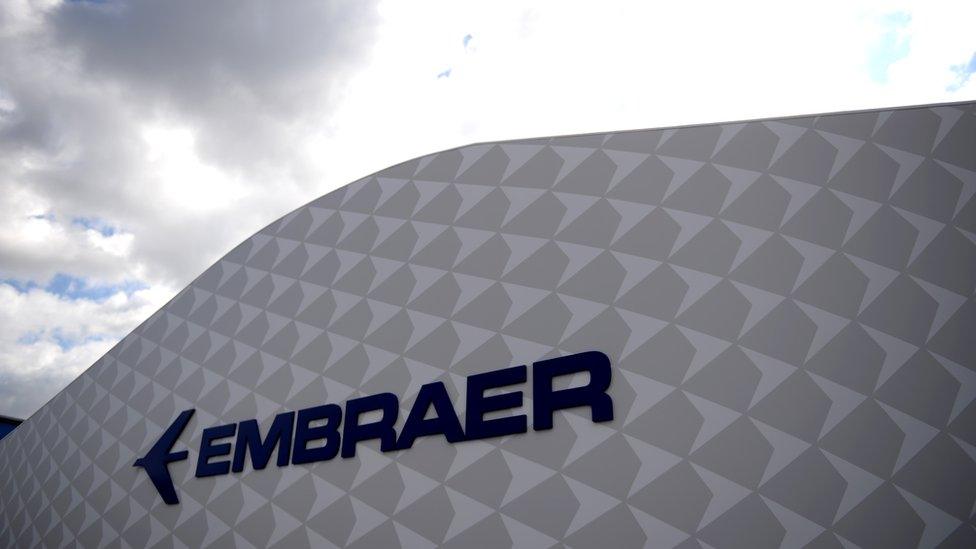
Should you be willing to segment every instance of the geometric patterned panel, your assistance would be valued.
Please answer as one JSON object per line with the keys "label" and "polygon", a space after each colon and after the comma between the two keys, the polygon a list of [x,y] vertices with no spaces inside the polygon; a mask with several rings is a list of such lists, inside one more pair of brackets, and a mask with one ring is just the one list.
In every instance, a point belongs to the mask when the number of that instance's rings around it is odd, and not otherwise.
{"label": "geometric patterned panel", "polygon": [[[379,547],[553,547],[972,547],[976,538],[976,102],[936,106],[478,144],[420,157],[362,179],[291,212],[237,246],[0,443],[0,545],[14,547]],[[194,479],[202,428],[256,417],[265,429],[276,413],[388,391],[401,396],[401,425],[421,385],[442,380],[461,411],[466,375],[588,350],[602,350],[613,363],[614,421],[594,424],[584,408],[556,413],[554,429],[451,445],[437,437],[420,438],[411,450],[382,453],[376,440],[361,444],[355,458]],[[142,469],[132,467],[182,410],[197,409],[177,447],[190,450],[189,459],[170,465],[181,505],[165,505]]]}

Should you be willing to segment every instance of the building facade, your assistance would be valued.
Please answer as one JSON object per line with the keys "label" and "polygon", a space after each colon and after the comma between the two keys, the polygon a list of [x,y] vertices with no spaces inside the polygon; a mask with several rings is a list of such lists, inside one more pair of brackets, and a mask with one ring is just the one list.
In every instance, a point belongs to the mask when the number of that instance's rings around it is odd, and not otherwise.
{"label": "building facade", "polygon": [[12,547],[387,547],[856,547],[975,546],[976,475],[976,102],[478,144],[416,158],[354,182],[282,217],[234,248],[0,443],[0,545]]}

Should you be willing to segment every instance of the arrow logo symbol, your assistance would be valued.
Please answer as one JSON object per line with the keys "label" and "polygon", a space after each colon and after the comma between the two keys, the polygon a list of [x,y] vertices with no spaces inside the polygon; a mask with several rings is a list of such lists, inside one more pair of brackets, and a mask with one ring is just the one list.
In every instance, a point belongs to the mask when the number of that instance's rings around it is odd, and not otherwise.
{"label": "arrow logo symbol", "polygon": [[181,461],[187,459],[188,451],[170,452],[173,446],[184,430],[196,410],[190,409],[182,412],[160,437],[146,455],[136,460],[133,466],[143,468],[156,488],[165,503],[171,505],[180,503],[168,469],[168,464],[175,461]]}

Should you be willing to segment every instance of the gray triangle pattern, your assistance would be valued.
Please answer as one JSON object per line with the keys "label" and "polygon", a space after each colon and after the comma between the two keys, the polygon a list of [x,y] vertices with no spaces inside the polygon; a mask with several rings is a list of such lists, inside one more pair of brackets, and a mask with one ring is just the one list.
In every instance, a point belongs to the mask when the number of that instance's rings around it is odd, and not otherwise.
{"label": "gray triangle pattern", "polygon": [[[840,546],[845,547],[972,546],[976,533],[976,210],[976,106],[961,104],[467,146],[404,162],[331,193],[273,222],[217,262],[0,443],[0,545],[21,547],[345,546],[692,547]],[[354,458],[195,480],[192,469],[202,427],[254,417],[264,425],[277,413],[384,391],[400,394],[403,418],[420,385],[441,379],[456,393],[466,375],[583,350],[602,350],[614,363],[615,421],[596,425],[577,409],[558,414],[554,430],[452,445],[421,439],[411,450],[385,453],[367,443]],[[182,409],[198,409],[184,438],[191,459],[171,466],[182,504],[165,506],[142,471],[131,466]]]}

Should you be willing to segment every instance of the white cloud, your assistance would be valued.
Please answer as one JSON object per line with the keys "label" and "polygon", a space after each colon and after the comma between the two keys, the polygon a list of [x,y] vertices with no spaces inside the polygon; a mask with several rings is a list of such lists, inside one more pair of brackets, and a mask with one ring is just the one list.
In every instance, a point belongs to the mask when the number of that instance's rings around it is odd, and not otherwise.
{"label": "white cloud", "polygon": [[102,301],[61,298],[41,289],[19,292],[10,286],[0,284],[0,362],[0,409],[6,414],[26,416],[40,406],[106,352],[124,335],[165,303],[175,289],[162,286],[137,291],[129,295],[119,292]]}
{"label": "white cloud", "polygon": [[[0,308],[4,333],[0,339],[0,412],[25,416],[218,257],[262,225],[329,189],[303,156],[293,154],[334,107],[334,97],[350,72],[363,63],[372,39],[376,9],[370,1],[294,2],[282,10],[278,4],[254,1],[142,1],[76,2],[12,0],[0,4]],[[141,288],[147,289],[105,297],[114,288]]]}
{"label": "white cloud", "polygon": [[0,279],[9,278],[25,281],[45,282],[57,273],[69,270],[101,281],[110,282],[141,278],[143,270],[141,264],[130,264],[127,260],[134,242],[134,234],[122,231],[108,235],[50,214],[51,204],[43,197],[38,195],[28,186],[11,185],[0,201]]}
{"label": "white cloud", "polygon": [[[354,179],[412,157],[470,142],[967,99],[976,97],[976,78],[962,84],[953,67],[968,63],[976,50],[971,24],[976,17],[976,4],[866,1],[792,4],[762,0],[742,3],[517,2],[513,0],[486,2],[307,2],[283,8],[275,2],[79,2],[9,0],[0,4],[0,280],[32,281],[39,287],[25,294],[1,284],[0,413],[24,414],[86,365],[236,243],[285,212]],[[147,288],[128,297],[63,299],[42,289],[58,272],[101,285],[137,281]],[[896,32],[897,55],[884,56],[884,79],[872,78],[871,66],[891,29],[891,15],[911,16]],[[54,339],[55,328],[83,343],[65,348]],[[101,220],[111,231],[74,222],[77,218]],[[9,400],[9,386],[25,394]]]}

